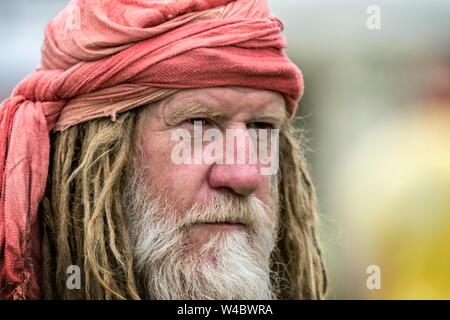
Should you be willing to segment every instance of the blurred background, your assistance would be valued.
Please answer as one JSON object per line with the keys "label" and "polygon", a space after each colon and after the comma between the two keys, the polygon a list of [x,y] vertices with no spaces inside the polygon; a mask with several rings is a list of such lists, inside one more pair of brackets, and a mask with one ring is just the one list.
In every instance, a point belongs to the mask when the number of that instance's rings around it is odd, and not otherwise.
{"label": "blurred background", "polygon": [[[450,2],[431,0],[364,1],[300,0],[269,0],[270,9],[286,24],[284,33],[288,40],[288,54],[304,73],[305,93],[298,112],[300,125],[307,129],[311,149],[308,153],[320,203],[320,237],[330,278],[329,299],[450,299]],[[60,0],[16,1],[0,1],[0,100],[7,98],[16,84],[39,64],[40,49],[45,25],[68,2]]]}

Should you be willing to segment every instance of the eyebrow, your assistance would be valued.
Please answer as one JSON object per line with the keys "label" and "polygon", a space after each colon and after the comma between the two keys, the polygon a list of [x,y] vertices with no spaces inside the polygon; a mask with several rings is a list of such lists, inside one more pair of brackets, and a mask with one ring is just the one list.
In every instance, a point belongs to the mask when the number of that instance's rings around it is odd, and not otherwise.
{"label": "eyebrow", "polygon": [[[175,103],[167,108],[167,112],[164,113],[164,119],[167,123],[167,118],[172,119],[176,119],[188,116],[204,116],[209,118],[213,120],[219,121],[225,119],[226,117],[225,113],[221,111],[206,105],[197,101],[189,100],[182,100],[182,101]],[[288,120],[289,116],[287,109],[283,108],[280,110],[273,111],[271,110],[263,111],[252,117],[252,121],[275,120],[282,124]]]}
{"label": "eyebrow", "polygon": [[221,120],[225,118],[225,114],[219,110],[209,107],[201,103],[195,101],[189,100],[184,100],[173,105],[168,108],[168,112],[164,114],[164,121],[166,118],[177,119],[183,117],[197,115],[201,115],[210,118],[214,120]]}
{"label": "eyebrow", "polygon": [[255,120],[274,119],[278,121],[281,125],[289,119],[289,115],[286,109],[284,107],[283,110],[277,111],[266,111],[254,117]]}

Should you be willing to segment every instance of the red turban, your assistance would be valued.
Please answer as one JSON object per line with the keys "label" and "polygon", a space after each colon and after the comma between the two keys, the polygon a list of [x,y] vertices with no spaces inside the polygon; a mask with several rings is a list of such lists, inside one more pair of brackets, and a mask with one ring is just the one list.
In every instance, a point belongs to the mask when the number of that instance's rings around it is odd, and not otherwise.
{"label": "red turban", "polygon": [[25,299],[40,297],[41,237],[39,233],[38,207],[45,190],[50,155],[49,131],[63,130],[73,125],[95,118],[109,116],[114,120],[117,113],[161,99],[183,88],[238,86],[277,91],[284,96],[289,113],[293,114],[303,90],[302,74],[284,53],[285,41],[281,34],[283,23],[270,14],[265,0],[174,0],[156,1],[134,0],[73,0],[48,24],[42,49],[42,64],[15,88],[11,97],[0,105],[0,298]]}

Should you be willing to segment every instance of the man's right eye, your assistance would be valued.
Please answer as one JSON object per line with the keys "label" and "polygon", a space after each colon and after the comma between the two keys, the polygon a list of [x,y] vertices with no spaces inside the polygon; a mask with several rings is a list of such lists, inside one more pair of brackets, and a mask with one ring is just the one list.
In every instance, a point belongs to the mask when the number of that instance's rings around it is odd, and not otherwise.
{"label": "man's right eye", "polygon": [[184,121],[184,122],[190,125],[195,126],[206,126],[208,124],[208,120],[205,118],[190,118]]}

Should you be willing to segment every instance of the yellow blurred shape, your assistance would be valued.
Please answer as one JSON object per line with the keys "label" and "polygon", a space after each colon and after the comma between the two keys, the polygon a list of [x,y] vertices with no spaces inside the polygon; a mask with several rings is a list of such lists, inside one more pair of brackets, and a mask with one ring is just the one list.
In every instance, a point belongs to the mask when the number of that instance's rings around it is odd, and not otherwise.
{"label": "yellow blurred shape", "polygon": [[[385,123],[372,128],[370,133],[362,137],[353,145],[337,169],[337,174],[334,187],[336,208],[342,227],[344,251],[350,253],[344,269],[357,270],[364,276],[364,271],[368,265],[375,264],[380,265],[382,277],[382,289],[375,293],[367,289],[359,277],[359,285],[348,284],[347,291],[358,289],[361,298],[402,299],[450,299],[450,105],[433,108],[429,106],[419,112],[402,113]],[[347,283],[356,276],[347,273]]]}

